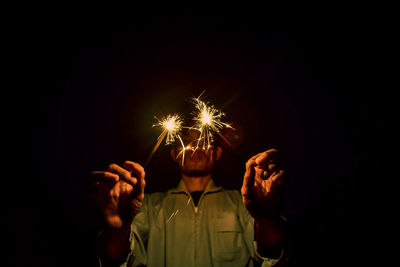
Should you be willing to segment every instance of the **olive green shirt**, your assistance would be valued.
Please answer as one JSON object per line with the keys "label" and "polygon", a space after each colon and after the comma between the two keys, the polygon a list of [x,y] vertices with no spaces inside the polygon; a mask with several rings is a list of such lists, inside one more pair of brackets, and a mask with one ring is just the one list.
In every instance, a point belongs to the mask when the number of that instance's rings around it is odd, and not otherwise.
{"label": "olive green shirt", "polygon": [[264,266],[274,266],[280,259],[261,258],[256,252],[254,238],[254,220],[244,207],[240,193],[235,190],[225,190],[215,185],[212,179],[202,194],[196,208],[190,194],[181,180],[178,187],[163,193],[154,193],[145,195],[141,212],[137,214],[133,222],[130,240],[131,244],[131,252],[121,266],[146,266],[150,267],[157,266],[226,266],[253,266],[256,261],[260,262]]}

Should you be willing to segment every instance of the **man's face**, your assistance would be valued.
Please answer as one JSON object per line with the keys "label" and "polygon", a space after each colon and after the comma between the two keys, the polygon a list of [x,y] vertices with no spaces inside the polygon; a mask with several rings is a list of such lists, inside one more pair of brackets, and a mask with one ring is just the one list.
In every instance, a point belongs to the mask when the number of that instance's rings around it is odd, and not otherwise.
{"label": "man's face", "polygon": [[198,131],[193,130],[189,130],[186,134],[181,137],[187,149],[184,152],[184,157],[182,151],[182,147],[177,146],[175,149],[175,156],[179,166],[182,172],[188,176],[193,176],[191,177],[207,175],[211,173],[216,161],[219,156],[217,152],[220,148],[212,146],[207,149],[202,149],[202,144],[203,143],[199,144],[199,148],[195,149],[199,135]]}

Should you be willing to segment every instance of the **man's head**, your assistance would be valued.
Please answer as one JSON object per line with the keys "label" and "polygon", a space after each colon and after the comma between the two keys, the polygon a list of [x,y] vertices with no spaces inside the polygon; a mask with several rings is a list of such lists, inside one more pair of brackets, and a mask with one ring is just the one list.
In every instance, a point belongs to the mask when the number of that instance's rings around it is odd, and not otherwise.
{"label": "man's head", "polygon": [[[179,142],[177,142],[175,147],[171,151],[171,155],[173,159],[177,162],[180,168],[182,173],[190,177],[198,177],[207,175],[212,173],[214,167],[217,160],[219,160],[222,155],[222,148],[214,143],[207,145],[207,148],[203,148],[203,143],[198,141],[199,135],[199,131],[191,129],[185,130],[182,136],[182,140],[185,146],[185,150],[183,152],[182,144]],[[197,150],[193,148],[198,147]]]}

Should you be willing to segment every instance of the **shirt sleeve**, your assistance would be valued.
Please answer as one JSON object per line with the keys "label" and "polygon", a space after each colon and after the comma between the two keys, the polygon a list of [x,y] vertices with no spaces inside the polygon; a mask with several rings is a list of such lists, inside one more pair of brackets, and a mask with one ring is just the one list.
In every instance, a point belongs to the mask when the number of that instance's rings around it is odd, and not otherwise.
{"label": "shirt sleeve", "polygon": [[100,231],[96,241],[98,247],[97,250],[98,255],[97,260],[97,264],[95,265],[99,267],[116,266],[125,267],[130,265],[127,265],[128,261],[132,254],[134,246],[134,243],[132,239],[133,236],[131,231],[131,233],[129,239],[130,247],[130,251],[127,255],[120,259],[113,261],[105,261],[104,258],[102,260],[102,255],[100,251],[99,245],[101,244],[103,236],[103,231]]}
{"label": "shirt sleeve", "polygon": [[145,266],[148,264],[147,255],[147,247],[149,238],[149,234],[150,228],[154,220],[160,209],[160,204],[166,193],[156,192],[149,194],[145,194],[141,210],[135,217],[132,224],[131,241],[131,252],[127,259],[127,264],[126,266],[130,267],[141,266]]}
{"label": "shirt sleeve", "polygon": [[[257,251],[257,244],[254,238],[254,220],[248,212],[244,206],[240,192],[236,190],[237,196],[238,201],[237,202],[239,219],[242,226],[247,247],[253,260],[261,264],[262,267],[267,267],[278,266],[281,262],[286,261],[286,256],[285,249],[282,250],[280,257],[276,259],[264,257],[260,255]],[[285,218],[281,218],[285,220]]]}
{"label": "shirt sleeve", "polygon": [[256,260],[262,263],[261,267],[267,267],[278,266],[276,265],[284,260],[284,258],[285,253],[284,248],[282,251],[279,258],[275,259],[264,257],[260,255],[257,251],[257,242],[255,241],[253,242],[253,246],[255,253]]}
{"label": "shirt sleeve", "polygon": [[145,195],[140,213],[137,214],[134,219],[132,225],[132,230],[130,240],[131,238],[131,248],[132,250],[128,258],[128,266],[137,266],[146,265],[147,254],[146,251],[149,229],[149,196]]}
{"label": "shirt sleeve", "polygon": [[[129,239],[130,247],[130,251],[125,257],[121,259],[117,262],[111,263],[111,266],[129,267],[134,266],[141,266],[146,265],[146,248],[148,236],[149,228],[149,218],[148,214],[149,206],[149,196],[145,195],[142,206],[141,210],[135,217],[132,223],[131,231]],[[98,260],[98,267],[104,267],[110,265],[102,261],[100,253],[99,255]],[[100,232],[98,236],[97,242],[100,244],[102,236],[102,232]]]}

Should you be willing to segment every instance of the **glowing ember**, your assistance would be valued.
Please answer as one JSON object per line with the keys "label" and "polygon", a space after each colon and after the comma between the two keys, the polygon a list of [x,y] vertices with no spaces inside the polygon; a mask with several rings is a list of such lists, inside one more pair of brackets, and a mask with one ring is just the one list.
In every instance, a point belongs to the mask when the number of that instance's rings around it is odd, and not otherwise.
{"label": "glowing ember", "polygon": [[160,135],[158,139],[162,136],[165,131],[166,133],[166,144],[169,144],[174,142],[179,136],[182,126],[183,121],[181,119],[179,115],[175,114],[176,115],[169,115],[164,119],[160,120],[155,124],[152,126],[159,126],[163,128],[164,130],[162,134]]}
{"label": "glowing ember", "polygon": [[166,137],[166,144],[174,143],[176,139],[179,139],[183,146],[183,143],[179,134],[182,128],[182,124],[183,122],[180,117],[180,116],[176,114],[174,115],[169,115],[164,119],[160,120],[156,118],[158,122],[152,126],[157,126],[162,127],[163,131],[158,138],[158,140],[148,158],[145,164],[145,168],[148,165],[152,157],[158,148],[165,137]]}
{"label": "glowing ember", "polygon": [[229,124],[222,121],[222,119],[225,115],[224,113],[205,102],[199,99],[204,92],[199,97],[195,98],[191,98],[191,102],[194,104],[196,111],[193,113],[195,117],[193,119],[195,123],[190,129],[200,132],[198,138],[190,143],[189,145],[185,145],[180,135],[182,128],[187,128],[182,126],[183,122],[179,114],[169,115],[161,120],[156,118],[159,121],[152,126],[161,127],[163,130],[158,139],[145,165],[146,166],[165,137],[166,140],[166,144],[171,144],[179,140],[181,147],[181,149],[176,158],[182,157],[182,165],[184,164],[185,154],[186,150],[195,151],[201,147],[203,149],[209,149],[213,144],[216,133],[229,144],[229,143],[221,134],[221,130],[224,128],[229,128],[234,129]]}
{"label": "glowing ember", "polygon": [[207,149],[211,147],[215,137],[213,136],[216,134],[220,134],[220,130],[225,127],[232,128],[229,124],[220,120],[226,115],[223,112],[217,109],[205,102],[200,99],[201,95],[197,98],[193,98],[191,99],[196,109],[194,120],[196,124],[191,128],[198,130],[200,133],[197,143],[196,149],[198,149],[201,142],[203,149]]}

